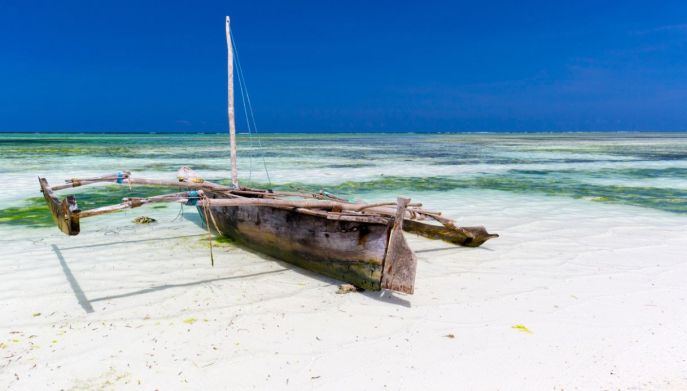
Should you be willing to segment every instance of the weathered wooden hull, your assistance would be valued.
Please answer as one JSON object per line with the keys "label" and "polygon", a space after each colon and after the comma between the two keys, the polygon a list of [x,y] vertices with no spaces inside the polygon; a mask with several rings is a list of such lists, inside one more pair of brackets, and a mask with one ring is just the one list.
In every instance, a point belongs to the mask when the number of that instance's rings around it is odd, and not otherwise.
{"label": "weathered wooden hull", "polygon": [[[263,206],[212,206],[209,211],[212,215],[209,219],[210,226],[214,228],[214,222],[222,235],[236,240],[246,247],[317,273],[342,281],[348,282],[360,288],[371,290],[380,290],[384,260],[389,240],[391,224],[384,224],[334,220],[302,213],[295,210]],[[199,206],[200,215],[205,219],[205,209]]]}

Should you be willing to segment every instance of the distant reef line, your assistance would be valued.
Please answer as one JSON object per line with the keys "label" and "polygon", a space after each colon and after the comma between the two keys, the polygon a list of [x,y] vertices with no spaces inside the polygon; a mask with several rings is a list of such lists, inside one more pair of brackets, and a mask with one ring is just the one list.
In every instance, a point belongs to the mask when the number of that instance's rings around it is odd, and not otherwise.
{"label": "distant reef line", "polygon": [[[496,130],[485,131],[473,130],[423,131],[424,130],[408,131],[381,130],[369,131],[284,131],[273,130],[269,131],[260,131],[254,133],[261,134],[644,134],[648,133],[652,134],[687,134],[687,130],[588,130],[582,131],[550,130],[546,131]],[[0,135],[5,134],[81,134],[85,135],[108,134],[181,134],[188,135],[197,134],[220,135],[227,134],[227,130],[213,131],[14,131],[0,130]],[[238,133],[248,135],[248,131],[237,130]]]}

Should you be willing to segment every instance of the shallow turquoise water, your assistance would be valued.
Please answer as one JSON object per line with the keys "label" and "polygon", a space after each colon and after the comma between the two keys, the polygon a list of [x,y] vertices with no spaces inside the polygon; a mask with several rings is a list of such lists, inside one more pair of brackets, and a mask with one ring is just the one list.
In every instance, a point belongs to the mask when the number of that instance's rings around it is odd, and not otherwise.
{"label": "shallow turquoise water", "polygon": [[[590,203],[596,202],[639,207],[687,215],[687,133],[577,133],[571,134],[263,134],[260,138],[239,136],[239,163],[242,183],[291,189],[326,190],[348,197],[378,198],[399,193],[474,191],[492,190],[521,195],[564,197]],[[30,224],[46,220],[36,181],[37,176],[47,176],[51,183],[58,183],[68,177],[89,176],[126,169],[141,177],[172,178],[180,165],[191,166],[210,180],[225,180],[229,175],[228,138],[226,134],[0,134],[0,174],[13,185],[0,190],[0,224]],[[110,196],[99,188],[79,197],[82,206],[97,206],[128,194],[128,188]],[[151,192],[137,189],[138,194]]]}

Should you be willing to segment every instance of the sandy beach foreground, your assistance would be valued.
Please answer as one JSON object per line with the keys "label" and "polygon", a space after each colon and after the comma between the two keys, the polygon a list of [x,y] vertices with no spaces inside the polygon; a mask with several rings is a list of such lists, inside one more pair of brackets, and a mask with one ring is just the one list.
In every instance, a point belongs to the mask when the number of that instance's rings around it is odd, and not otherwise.
{"label": "sandy beach foreground", "polygon": [[[447,389],[687,389],[687,298],[686,217],[679,215],[622,205],[602,205],[553,197],[516,196],[494,191],[476,193],[455,191],[449,200],[430,193],[422,196],[464,224],[484,224],[502,236],[477,249],[460,248],[413,236],[407,237],[419,259],[415,296],[371,292],[336,294],[338,283],[227,244],[216,244],[214,269],[210,264],[206,235],[190,207],[175,221],[177,209],[145,210],[97,218],[83,224],[83,233],[75,238],[63,237],[55,228],[35,228],[31,237],[1,225],[0,346],[0,388],[9,389]],[[132,225],[131,219],[142,214],[153,216],[160,221],[150,226]]]}

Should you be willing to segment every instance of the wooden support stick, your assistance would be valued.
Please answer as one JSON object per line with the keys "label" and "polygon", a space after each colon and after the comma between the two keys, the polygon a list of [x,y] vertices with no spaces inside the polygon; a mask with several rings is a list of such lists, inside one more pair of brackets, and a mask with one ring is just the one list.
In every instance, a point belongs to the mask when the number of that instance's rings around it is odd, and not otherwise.
{"label": "wooden support stick", "polygon": [[232,199],[207,199],[202,202],[206,206],[228,206],[251,205],[262,206],[285,207],[313,209],[333,209],[337,208],[341,210],[360,211],[366,209],[372,210],[383,204],[387,205],[391,203],[365,204],[355,204],[333,201],[290,200],[257,198],[234,198]]}
{"label": "wooden support stick", "polygon": [[[136,178],[132,178],[128,177],[122,184],[123,185],[153,186],[202,189],[220,191],[227,191],[231,190],[231,187],[224,186],[210,182],[195,183],[191,182],[167,180],[159,180]],[[117,178],[107,178],[90,179],[90,180],[71,179],[72,182],[62,185],[58,185],[51,188],[55,191],[75,187],[88,185],[98,183],[104,183],[109,182],[116,183]]]}
{"label": "wooden support stick", "polygon": [[[91,217],[104,214],[107,214],[123,210],[136,208],[151,203],[169,202],[186,203],[189,199],[188,192],[183,192],[179,193],[166,194],[145,198],[125,198],[123,202],[118,204],[106,206],[78,212],[78,216],[81,218]],[[202,191],[199,191],[198,197],[203,197]]]}
{"label": "wooden support stick", "polygon": [[66,183],[73,183],[75,187],[79,186],[79,182],[93,182],[101,180],[116,180],[121,173],[122,179],[126,179],[130,177],[131,173],[130,171],[119,171],[121,172],[111,174],[104,175],[99,177],[87,178],[79,178],[81,179],[73,178],[65,180]]}
{"label": "wooden support stick", "polygon": [[296,197],[318,199],[328,199],[343,202],[348,202],[345,200],[339,199],[335,197],[332,197],[318,193],[293,192],[283,191],[267,191],[255,189],[242,188],[238,190],[232,190],[232,193],[236,194],[257,195],[274,198],[277,197]]}
{"label": "wooden support stick", "polygon": [[343,203],[331,201],[313,201],[305,200],[301,201],[273,199],[257,198],[236,198],[232,199],[206,199],[202,201],[204,206],[231,206],[248,205],[265,206],[284,207],[316,209],[329,209],[342,206]]}
{"label": "wooden support stick", "polygon": [[90,178],[72,178],[65,180],[65,185],[58,185],[51,187],[55,191],[61,190],[67,188],[71,188],[83,186],[95,183],[110,182],[116,182],[120,177],[122,181],[129,179],[131,174],[129,171],[120,171],[119,173],[109,174],[98,177]]}
{"label": "wooden support stick", "polygon": [[462,233],[466,236],[470,238],[474,237],[470,231],[466,230],[462,227],[456,226],[454,221],[436,214],[427,212],[423,212],[422,214],[426,215],[442,224],[447,228],[458,231]]}
{"label": "wooden support stick", "polygon": [[[396,205],[398,203],[394,202],[377,202],[379,203],[364,204],[357,207],[353,210],[361,211],[365,209],[368,209],[380,206]],[[411,203],[413,204],[408,204],[408,206],[419,207],[423,206],[422,205],[421,203]]]}

